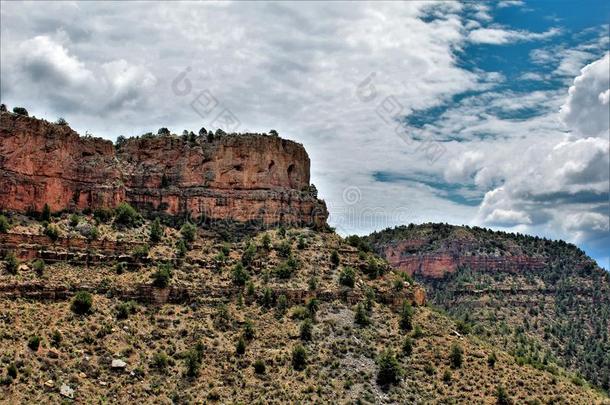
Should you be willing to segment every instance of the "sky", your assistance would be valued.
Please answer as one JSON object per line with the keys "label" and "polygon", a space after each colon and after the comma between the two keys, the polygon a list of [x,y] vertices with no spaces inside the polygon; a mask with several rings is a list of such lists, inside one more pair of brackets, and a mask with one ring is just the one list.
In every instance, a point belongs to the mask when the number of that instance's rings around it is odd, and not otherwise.
{"label": "sky", "polygon": [[24,106],[34,115],[52,120],[63,116],[77,132],[114,140],[118,135],[133,136],[166,127],[173,131],[223,128],[227,132],[265,132],[275,128],[283,137],[303,143],[311,158],[312,180],[330,209],[329,223],[341,234],[362,234],[396,225],[431,221],[483,226],[506,231],[526,233],[574,242],[606,268],[610,269],[609,50],[610,1],[546,1],[333,3],[303,2],[171,2],[67,2],[0,2],[0,99],[10,107]]}

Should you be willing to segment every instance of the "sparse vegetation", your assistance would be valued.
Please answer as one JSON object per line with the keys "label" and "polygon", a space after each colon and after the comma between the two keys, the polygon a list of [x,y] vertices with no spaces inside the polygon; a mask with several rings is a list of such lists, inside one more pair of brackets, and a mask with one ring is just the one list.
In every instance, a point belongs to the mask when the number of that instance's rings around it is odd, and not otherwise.
{"label": "sparse vegetation", "polygon": [[344,286],[348,287],[353,288],[355,284],[355,272],[353,268],[349,267],[344,267],[339,277],[339,283]]}
{"label": "sparse vegetation", "polygon": [[92,297],[90,293],[85,291],[79,291],[72,300],[71,309],[73,312],[80,315],[84,315],[90,313],[92,309],[92,305],[93,301]]}

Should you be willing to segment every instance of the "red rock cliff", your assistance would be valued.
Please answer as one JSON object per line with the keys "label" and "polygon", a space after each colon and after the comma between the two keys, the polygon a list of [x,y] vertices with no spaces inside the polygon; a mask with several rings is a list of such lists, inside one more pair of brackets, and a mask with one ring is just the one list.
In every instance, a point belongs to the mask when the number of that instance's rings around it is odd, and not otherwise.
{"label": "red rock cliff", "polygon": [[31,210],[40,211],[46,202],[53,211],[117,206],[120,201],[126,201],[142,209],[175,215],[188,212],[194,217],[204,216],[211,220],[255,221],[323,226],[328,215],[325,204],[309,191],[309,177],[310,161],[302,145],[273,136],[257,135],[225,135],[211,142],[201,138],[190,142],[174,136],[129,139],[117,152],[110,141],[94,138],[81,137],[67,126],[5,112],[0,114],[0,209],[21,212]]}

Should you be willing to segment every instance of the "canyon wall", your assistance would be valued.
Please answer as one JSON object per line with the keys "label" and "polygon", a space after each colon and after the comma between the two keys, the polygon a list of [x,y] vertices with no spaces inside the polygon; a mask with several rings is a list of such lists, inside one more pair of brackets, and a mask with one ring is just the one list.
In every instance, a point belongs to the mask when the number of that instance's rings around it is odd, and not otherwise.
{"label": "canyon wall", "polygon": [[467,255],[462,252],[467,251],[466,246],[461,247],[455,243],[451,246],[432,252],[416,252],[412,250],[425,245],[421,240],[403,240],[384,246],[380,253],[389,263],[392,267],[406,272],[410,275],[418,275],[424,277],[438,279],[461,268],[466,267],[474,271],[495,271],[512,272],[537,271],[545,268],[546,264],[544,258],[533,257],[526,255],[502,256]]}
{"label": "canyon wall", "polygon": [[195,218],[244,222],[259,221],[268,224],[277,223],[324,226],[328,215],[325,204],[311,191],[309,181],[310,160],[302,145],[273,136],[251,134],[241,135],[224,135],[208,142],[205,137],[186,138],[169,135],[134,138],[127,140],[116,150],[112,142],[96,138],[81,137],[66,125],[53,124],[43,120],[2,112],[0,116],[0,209],[19,212],[40,211],[46,203],[52,211],[92,209],[115,206],[124,200],[144,211],[175,215],[188,213]]}

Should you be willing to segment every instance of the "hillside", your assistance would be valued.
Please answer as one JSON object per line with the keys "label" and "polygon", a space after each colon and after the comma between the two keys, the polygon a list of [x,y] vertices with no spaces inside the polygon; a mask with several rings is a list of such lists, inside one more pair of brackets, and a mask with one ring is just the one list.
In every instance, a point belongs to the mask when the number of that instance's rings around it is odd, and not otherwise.
{"label": "hillside", "polygon": [[365,246],[382,255],[396,268],[414,276],[426,288],[429,301],[454,317],[462,320],[462,328],[508,351],[521,363],[526,363],[541,369],[552,369],[557,366],[568,368],[603,389],[609,390],[610,362],[610,276],[575,246],[562,241],[553,241],[525,235],[496,232],[482,228],[439,224],[425,224],[404,226],[375,233],[364,239],[352,238],[352,244]]}
{"label": "hillside", "polygon": [[[226,234],[187,225],[177,229],[140,218],[136,212],[117,210],[107,215],[60,215],[41,220],[10,214],[0,237],[4,259],[0,271],[0,304],[2,308],[2,382],[0,396],[5,403],[76,401],[80,402],[155,401],[159,403],[270,403],[440,403],[474,401],[482,403],[559,403],[582,404],[608,403],[606,398],[559,369],[549,371],[519,364],[515,358],[494,347],[479,336],[459,334],[459,326],[450,318],[426,306],[421,288],[376,257],[352,247],[335,234],[303,229],[272,229],[250,234]],[[394,354],[381,361],[382,354],[389,350]],[[87,304],[85,291],[90,293],[91,308]]]}

